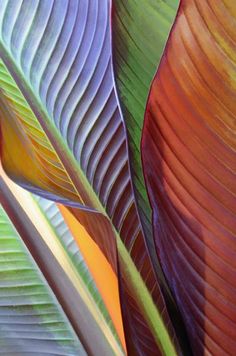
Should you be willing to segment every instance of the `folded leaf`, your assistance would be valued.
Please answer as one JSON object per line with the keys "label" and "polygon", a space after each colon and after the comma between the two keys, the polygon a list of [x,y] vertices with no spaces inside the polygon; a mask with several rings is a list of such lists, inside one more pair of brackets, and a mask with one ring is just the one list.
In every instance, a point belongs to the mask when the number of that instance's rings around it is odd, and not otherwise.
{"label": "folded leaf", "polygon": [[235,271],[236,231],[236,175],[236,139],[234,122],[236,117],[236,61],[235,45],[236,39],[236,16],[235,7],[232,1],[183,0],[158,71],[152,86],[146,112],[142,143],[142,150],[144,170],[153,211],[153,224],[157,248],[164,271],[181,310],[186,324],[193,350],[196,355],[205,354],[234,354],[236,347],[236,275]]}
{"label": "folded leaf", "polygon": [[[158,352],[159,348],[173,351],[173,346],[162,319],[164,319],[174,341],[173,332],[161,293],[148,256],[136,207],[130,179],[124,125],[120,115],[115,94],[111,64],[110,33],[110,4],[107,0],[70,3],[52,1],[28,4],[24,1],[21,7],[5,0],[2,11],[0,48],[2,59],[25,99],[25,103],[32,112],[40,125],[37,135],[37,141],[44,134],[57,154],[61,167],[70,178],[77,195],[76,200],[77,204],[83,204],[90,212],[77,210],[79,217],[86,217],[93,232],[99,229],[99,236],[110,238],[110,244],[118,247],[118,261],[109,260],[115,272],[122,271],[123,279],[134,278],[125,284],[125,296],[121,302],[132,322],[128,327],[132,329],[132,337],[128,337],[131,349],[144,354],[146,349]],[[24,167],[21,162],[21,170],[10,176],[17,181],[25,181]],[[14,153],[9,149],[10,155],[3,161],[4,167],[14,158]],[[146,305],[141,302],[143,293],[152,294]],[[19,102],[13,101],[14,107],[6,117],[15,115]],[[0,75],[5,101],[9,94]],[[103,240],[96,240],[103,252],[108,249],[104,247]],[[113,246],[106,257],[114,256]],[[4,158],[5,143],[1,149]],[[159,313],[154,305],[152,297],[158,307]],[[60,188],[59,196],[64,194]],[[117,263],[121,264],[118,271]],[[8,136],[2,132],[5,138]]]}

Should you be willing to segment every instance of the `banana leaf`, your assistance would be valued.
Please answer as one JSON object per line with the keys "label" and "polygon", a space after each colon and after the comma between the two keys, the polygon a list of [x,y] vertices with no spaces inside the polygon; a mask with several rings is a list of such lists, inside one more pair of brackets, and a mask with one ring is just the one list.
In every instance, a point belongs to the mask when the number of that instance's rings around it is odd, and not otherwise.
{"label": "banana leaf", "polygon": [[236,36],[236,8],[232,1],[224,2],[183,0],[170,36],[159,68],[152,85],[146,111],[142,143],[142,155],[144,171],[153,212],[153,225],[157,249],[161,263],[183,316],[194,354],[234,355],[236,347],[236,316],[235,309],[236,275],[235,271],[236,231],[236,157],[235,153],[236,143],[235,129],[236,107],[236,54],[235,50]]}
{"label": "banana leaf", "polygon": [[[111,275],[107,269],[110,265],[109,264],[105,265],[99,255],[99,250],[94,248],[91,242],[88,245],[88,240],[92,240],[80,224],[75,220],[75,227],[73,230],[73,224],[68,224],[71,222],[65,209],[63,206],[58,206],[53,202],[38,196],[33,196],[57,236],[60,242],[87,288],[90,294],[106,321],[112,331],[118,342],[122,341],[123,348],[125,344],[123,333],[123,328],[119,303],[118,284],[116,276]],[[102,275],[102,281],[96,278],[97,274],[93,272],[99,271]],[[117,298],[115,298],[115,293],[117,289]],[[92,270],[90,267],[92,262],[93,263]],[[91,254],[90,259],[87,257]],[[117,330],[119,331],[117,336]]]}
{"label": "banana leaf", "polygon": [[171,294],[157,256],[153,235],[151,219],[151,211],[144,181],[141,159],[141,135],[143,124],[146,105],[151,83],[158,66],[172,25],[176,14],[179,2],[178,0],[113,0],[112,25],[113,62],[118,95],[123,116],[127,130],[129,153],[130,151],[130,160],[131,172],[136,200],[148,250],[156,274],[162,290],[171,320],[175,328],[176,333],[182,348],[186,353],[190,353],[189,345],[186,334],[184,325],[177,306]]}
{"label": "banana leaf", "polygon": [[[80,339],[85,349],[88,354],[96,354],[96,352],[106,355],[122,355],[124,354],[116,333],[107,319],[98,307],[99,299],[92,294],[88,287],[88,283],[92,278],[85,280],[81,270],[74,266],[71,262],[69,251],[65,250],[61,241],[61,235],[53,230],[52,224],[42,212],[31,195],[9,180],[2,171],[0,179],[1,197],[1,202],[19,233],[30,253],[44,275],[48,283],[67,316],[71,325]],[[94,343],[91,343],[91,335],[94,339]],[[84,266],[83,271],[87,267],[83,261]],[[13,345],[15,341],[13,338]]]}
{"label": "banana leaf", "polygon": [[1,267],[0,298],[0,343],[1,353],[5,355],[48,354],[69,355],[87,355],[71,326],[62,309],[27,249],[23,243],[9,218],[0,204],[0,263]]}
{"label": "banana leaf", "polygon": [[110,1],[98,1],[68,2],[47,1],[37,3],[24,1],[20,4],[9,1],[3,1],[0,21],[1,31],[0,53],[4,63],[0,73],[0,78],[2,91],[1,126],[3,140],[2,149],[2,159],[3,167],[11,178],[26,188],[36,193],[70,205],[75,216],[84,222],[86,228],[90,228],[92,236],[106,256],[114,271],[118,275],[121,291],[121,302],[126,336],[127,350],[140,354],[151,351],[175,354],[176,339],[161,292],[148,255],[135,201],[130,177],[125,129],[116,99],[111,62],[110,33]]}
{"label": "banana leaf", "polygon": [[[113,52],[113,60],[118,94],[123,115],[127,130],[130,155],[130,161],[135,193],[142,223],[151,255],[153,260],[157,264],[155,251],[152,240],[151,217],[151,211],[144,183],[140,152],[141,134],[144,118],[146,104],[151,83],[158,66],[172,25],[175,17],[179,1],[175,0],[113,0],[113,23],[112,30]],[[156,267],[158,274],[160,274],[158,267]]]}

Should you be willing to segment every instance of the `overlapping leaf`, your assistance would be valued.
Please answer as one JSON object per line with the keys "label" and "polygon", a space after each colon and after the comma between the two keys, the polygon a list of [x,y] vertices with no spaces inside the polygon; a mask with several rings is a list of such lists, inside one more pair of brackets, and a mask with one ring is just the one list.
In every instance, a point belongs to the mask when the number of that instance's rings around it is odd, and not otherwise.
{"label": "overlapping leaf", "polygon": [[[128,140],[131,157],[130,161],[133,177],[135,192],[142,222],[145,231],[150,245],[150,250],[154,249],[152,247],[151,214],[142,172],[140,148],[141,137],[146,103],[152,79],[156,71],[170,30],[175,16],[179,0],[159,0],[155,1],[151,0],[113,0],[113,59],[117,85],[124,118],[128,133]],[[152,258],[155,260],[154,253]]]}
{"label": "overlapping leaf", "polygon": [[[159,314],[155,308],[151,297],[147,303],[143,303],[142,294],[149,296],[147,286],[172,333],[167,313],[147,252],[136,208],[130,179],[124,127],[116,101],[111,64],[110,33],[110,2],[104,1],[65,2],[49,1],[28,4],[27,0],[19,4],[4,1],[3,5],[1,27],[1,55],[5,64],[19,87],[41,127],[37,134],[37,140],[45,133],[78,195],[76,199],[92,210],[97,210],[98,214],[88,213],[87,218],[93,232],[99,227],[101,236],[107,233],[108,217],[112,224],[109,228],[110,244],[118,243],[118,258],[123,277],[126,281],[122,303],[131,322],[129,326],[132,330],[133,337],[129,340],[136,352],[141,352],[158,350],[157,343],[166,351],[173,349]],[[21,170],[11,176],[18,181],[25,180]],[[19,103],[15,102],[10,114],[15,114]],[[5,97],[9,96],[5,85],[1,79]],[[112,265],[117,272],[116,260]],[[100,243],[101,250],[106,250],[101,242]],[[78,215],[86,213],[77,210]],[[146,285],[142,283],[139,271]],[[10,154],[8,161],[14,157]],[[126,280],[129,275],[130,283]]]}
{"label": "overlapping leaf", "polygon": [[[86,268],[85,262],[82,264],[83,270],[77,266],[71,263],[71,255],[63,246],[61,232],[57,231],[52,228],[53,221],[45,217],[44,213],[40,209],[30,194],[13,183],[1,171],[0,184],[1,195],[0,197],[3,205],[20,234],[20,236],[24,242],[46,278],[47,282],[51,287],[74,329],[79,336],[87,352],[93,354],[97,352],[109,356],[112,354],[119,355],[123,355],[123,351],[115,333],[111,325],[98,308],[98,298],[93,295],[88,287],[88,279],[84,280],[83,272]],[[13,337],[12,346],[16,342]],[[91,334],[94,341],[91,344]]]}
{"label": "overlapping leaf", "polygon": [[127,129],[130,156],[131,174],[133,179],[134,191],[141,220],[145,235],[146,242],[156,274],[159,278],[159,282],[165,295],[165,299],[168,307],[179,338],[182,342],[182,347],[187,348],[184,352],[189,352],[186,339],[186,335],[183,324],[175,303],[170,293],[157,257],[156,250],[153,237],[151,219],[151,212],[143,177],[140,148],[141,142],[141,132],[143,125],[146,103],[152,79],[158,67],[167,38],[175,17],[179,1],[178,0],[166,1],[160,0],[156,1],[150,0],[113,0],[112,32],[113,36],[113,59],[115,76],[122,112]]}
{"label": "overlapping leaf", "polygon": [[[55,200],[63,202],[68,202],[68,200],[74,202],[82,202],[79,196],[59,158],[32,111],[28,106],[23,96],[2,61],[0,61],[0,66],[1,88],[4,92],[4,97],[1,98],[1,120],[2,142],[2,162],[6,171],[21,185],[31,191],[40,194],[46,190],[49,192],[49,196]],[[24,160],[24,170],[21,169],[21,160]],[[10,110],[6,109],[9,104]]]}
{"label": "overlapping leaf", "polygon": [[153,223],[157,247],[163,268],[183,314],[192,345],[195,354],[222,354],[234,355],[236,347],[236,298],[236,272],[235,268],[236,236],[236,156],[235,152],[236,144],[235,124],[236,114],[236,54],[235,50],[236,36],[236,14],[234,2],[226,0],[221,2],[198,0],[183,0],[158,71],[152,86],[146,113],[142,144],[144,170],[153,211]]}
{"label": "overlapping leaf", "polygon": [[90,272],[96,284],[98,290],[101,296],[101,299],[106,307],[114,326],[120,341],[125,351],[126,349],[126,345],[125,341],[123,323],[122,319],[119,292],[118,278],[105,256],[91,237],[87,232],[83,225],[79,223],[66,206],[59,205],[59,209],[75,240]]}
{"label": "overlapping leaf", "polygon": [[[105,319],[107,323],[110,327],[115,337],[119,340],[112,321],[107,309],[99,292],[92,276],[81,252],[79,248],[75,238],[72,234],[61,213],[57,205],[53,202],[37,196],[34,196],[35,199],[48,220],[50,225],[54,230],[56,234],[58,239],[62,245],[66,253],[67,253],[81,278],[86,286],[91,296],[94,300]],[[113,310],[117,307],[113,299]],[[86,236],[81,236],[82,239],[86,239]],[[78,230],[78,234],[82,231],[80,230],[82,229]],[[96,268],[100,267],[97,263]],[[97,256],[94,256],[95,261]],[[104,276],[106,273],[104,270]]]}
{"label": "overlapping leaf", "polygon": [[0,294],[0,345],[1,353],[5,355],[9,354],[13,355],[20,354],[38,354],[83,355],[87,355],[76,336],[56,299],[55,298],[38,268],[24,245],[2,206],[0,204],[0,263],[1,267]]}

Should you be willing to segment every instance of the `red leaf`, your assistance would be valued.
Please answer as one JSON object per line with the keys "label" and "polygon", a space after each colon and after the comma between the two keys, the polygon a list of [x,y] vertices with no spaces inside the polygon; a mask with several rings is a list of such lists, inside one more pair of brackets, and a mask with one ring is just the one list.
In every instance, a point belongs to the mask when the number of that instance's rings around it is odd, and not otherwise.
{"label": "red leaf", "polygon": [[142,154],[144,171],[153,213],[153,225],[157,250],[165,273],[183,315],[194,352],[197,356],[209,352],[213,354],[235,354],[236,346],[236,275],[235,271],[236,231],[236,182],[235,177],[236,159],[235,150],[236,146],[235,131],[236,106],[235,55],[236,28],[235,9],[231,1],[220,2],[199,0],[182,0],[180,8],[158,71],[152,85],[146,111],[142,142]]}

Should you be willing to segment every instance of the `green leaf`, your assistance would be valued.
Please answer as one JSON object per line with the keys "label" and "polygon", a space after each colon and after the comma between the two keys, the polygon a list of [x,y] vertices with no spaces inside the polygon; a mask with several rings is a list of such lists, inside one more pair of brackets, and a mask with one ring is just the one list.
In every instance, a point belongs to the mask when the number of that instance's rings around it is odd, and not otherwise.
{"label": "green leaf", "polygon": [[0,314],[0,347],[1,351],[4,355],[11,354],[36,354],[87,355],[80,343],[63,311],[48,285],[19,236],[12,223],[1,205],[0,206]]}
{"label": "green leaf", "polygon": [[[158,67],[167,38],[175,17],[179,0],[113,0],[113,61],[114,65],[116,82],[122,110],[128,134],[128,141],[130,152],[130,158],[131,169],[137,202],[143,227],[145,232],[146,238],[153,261],[156,261],[155,250],[152,240],[151,213],[144,181],[141,161],[140,144],[146,103],[152,79]],[[159,275],[161,274],[158,267],[156,267]]]}

